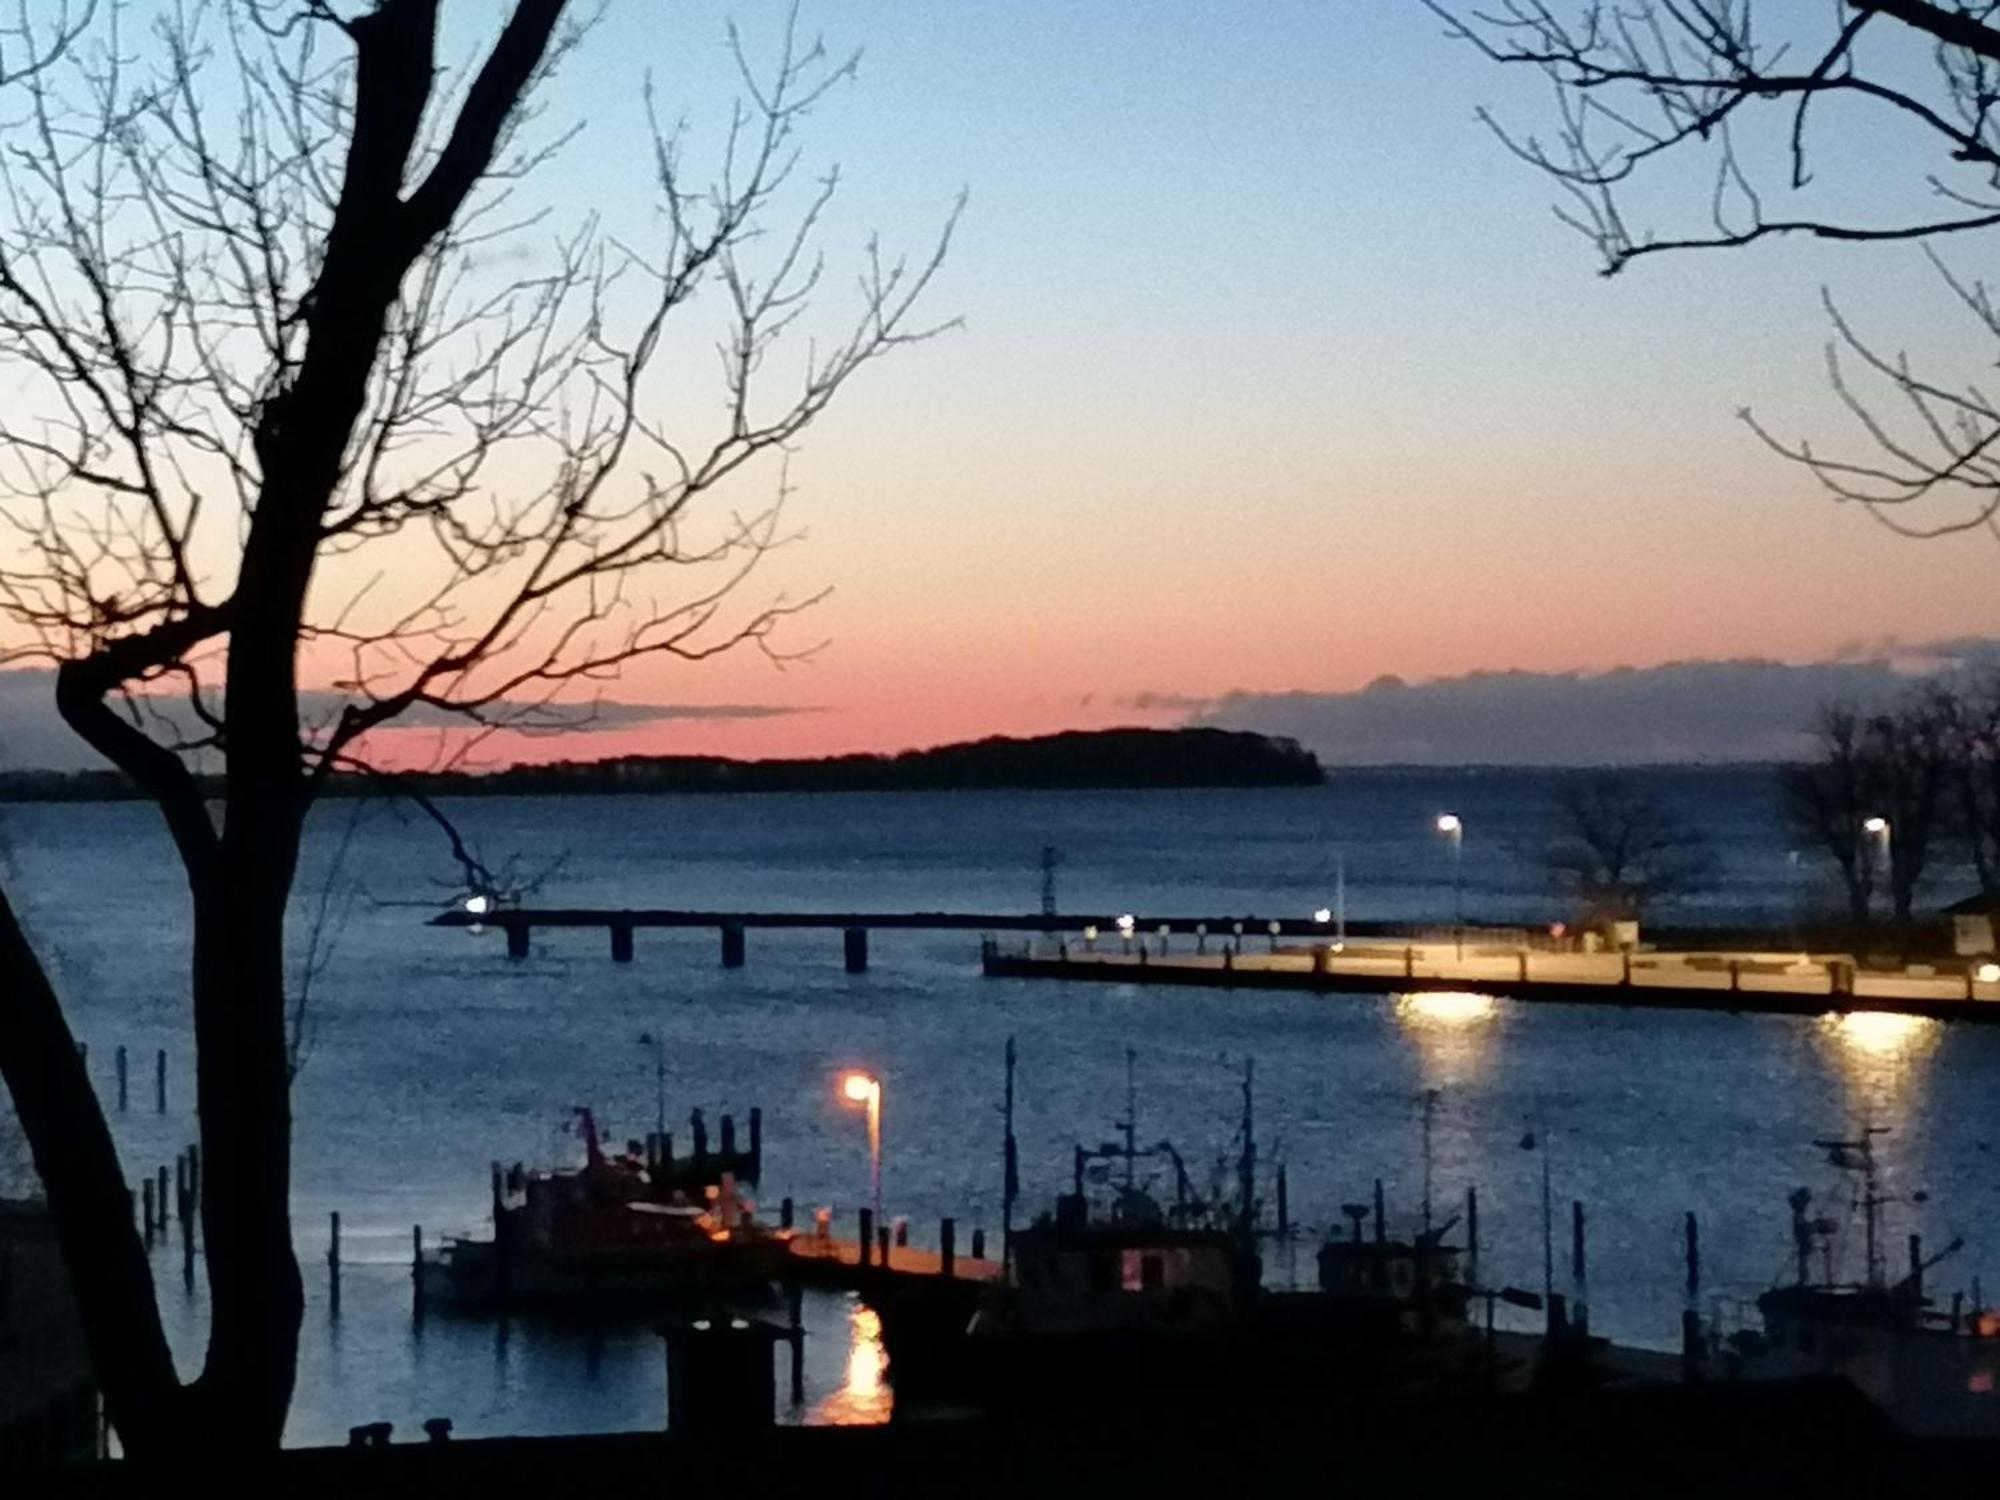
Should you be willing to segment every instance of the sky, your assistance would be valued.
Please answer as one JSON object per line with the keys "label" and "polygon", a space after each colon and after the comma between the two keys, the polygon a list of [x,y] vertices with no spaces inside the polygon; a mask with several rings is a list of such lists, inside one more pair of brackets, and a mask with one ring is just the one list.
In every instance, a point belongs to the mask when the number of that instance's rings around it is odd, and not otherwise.
{"label": "sky", "polygon": [[[1300,701],[1345,699],[1386,675],[1417,686],[1754,660],[1785,667],[1895,658],[1915,644],[1998,634],[1991,538],[1920,543],[1898,538],[1765,450],[1736,415],[1750,405],[1781,434],[1838,443],[1852,432],[1825,386],[1823,287],[1888,344],[1985,360],[1918,250],[1772,244],[1724,257],[1654,257],[1607,281],[1587,245],[1553,218],[1549,185],[1500,149],[1474,109],[1546,130],[1549,99],[1536,78],[1484,64],[1413,0],[1213,4],[1040,0],[806,0],[801,27],[864,54],[857,79],[824,101],[803,141],[809,166],[840,165],[844,192],[827,224],[823,314],[845,312],[867,234],[921,255],[962,189],[968,204],[928,310],[962,325],[864,372],[808,434],[790,463],[790,521],[800,536],[745,586],[744,605],[831,590],[782,640],[810,657],[778,667],[758,653],[632,667],[603,695],[670,714],[611,714],[588,736],[488,744],[487,757],[709,752],[756,756],[896,749],[983,735],[1126,723],[1287,723],[1336,760],[1353,719],[1299,720]],[[540,127],[583,123],[543,188],[554,222],[595,210],[619,233],[647,222],[643,88],[688,124],[690,164],[712,154],[732,83],[723,37],[734,14],[752,57],[770,55],[786,6],[616,0],[546,92]],[[682,336],[667,396],[710,412],[719,399],[699,326]],[[1872,133],[1846,142],[1861,178],[1901,143]],[[776,480],[760,471],[718,508],[762,504]],[[452,37],[468,43],[488,7],[460,1]]]}

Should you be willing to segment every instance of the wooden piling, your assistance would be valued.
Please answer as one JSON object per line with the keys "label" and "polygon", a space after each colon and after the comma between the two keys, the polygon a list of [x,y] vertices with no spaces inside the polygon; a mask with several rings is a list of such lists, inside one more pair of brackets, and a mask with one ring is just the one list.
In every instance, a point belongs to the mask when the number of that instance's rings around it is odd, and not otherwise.
{"label": "wooden piling", "polygon": [[1373,1221],[1375,1242],[1379,1245],[1386,1242],[1385,1203],[1383,1181],[1379,1178],[1375,1178],[1373,1186]]}
{"label": "wooden piling", "polygon": [[844,957],[846,973],[855,974],[866,972],[868,965],[868,931],[864,928],[852,927],[844,930]]}
{"label": "wooden piling", "polygon": [[420,1225],[413,1225],[411,1274],[412,1286],[412,1308],[414,1316],[421,1317],[424,1310],[424,1285],[422,1273],[423,1233]]}
{"label": "wooden piling", "polygon": [[865,1267],[871,1265],[874,1240],[874,1216],[871,1208],[863,1208],[858,1211],[858,1265]]}
{"label": "wooden piling", "polygon": [[878,1225],[876,1229],[878,1257],[877,1264],[886,1270],[889,1266],[891,1261],[891,1231],[888,1225]]}
{"label": "wooden piling", "polygon": [[149,1247],[153,1243],[155,1228],[155,1191],[154,1180],[149,1176],[142,1181],[143,1232],[146,1243]]}
{"label": "wooden piling", "polygon": [[1289,1215],[1288,1182],[1286,1169],[1282,1164],[1278,1167],[1276,1186],[1277,1216],[1277,1227],[1280,1235],[1288,1235],[1290,1226]]}
{"label": "wooden piling", "polygon": [[1528,950],[1524,949],[1518,954],[1517,975],[1518,982],[1525,984],[1529,978],[1528,968],[1529,962]]}
{"label": "wooden piling", "polygon": [[743,967],[745,962],[745,930],[741,922],[724,923],[720,930],[722,967],[730,969]]}
{"label": "wooden piling", "polygon": [[735,1123],[732,1114],[724,1113],[720,1121],[720,1149],[723,1156],[734,1156],[736,1149]]}
{"label": "wooden piling", "polygon": [[175,1189],[174,1193],[175,1217],[184,1222],[189,1218],[186,1158],[183,1153],[177,1155],[175,1161]]}
{"label": "wooden piling", "polygon": [[955,1275],[956,1248],[955,1233],[955,1220],[949,1216],[941,1219],[939,1229],[940,1261],[940,1272],[943,1277],[949,1279]]}
{"label": "wooden piling", "polygon": [[780,1210],[780,1229],[790,1230],[794,1227],[795,1217],[795,1207],[793,1198],[788,1196],[781,1199]]}
{"label": "wooden piling", "polygon": [[164,1114],[167,1109],[167,1055],[165,1049],[159,1049],[156,1054],[156,1113]]}
{"label": "wooden piling", "polygon": [[187,1149],[190,1199],[195,1209],[198,1213],[202,1198],[200,1145],[192,1142]]}
{"label": "wooden piling", "polygon": [[117,1107],[120,1112],[126,1112],[128,1108],[128,1059],[127,1048],[123,1043],[116,1047],[115,1064],[117,1099]]}
{"label": "wooden piling", "polygon": [[1478,1202],[1476,1188],[1468,1187],[1466,1195],[1467,1249],[1467,1279],[1469,1284],[1475,1287],[1479,1286],[1479,1247]]}
{"label": "wooden piling", "polygon": [[327,1257],[329,1276],[329,1312],[337,1318],[340,1308],[341,1282],[341,1216],[338,1210],[330,1213],[330,1239]]}
{"label": "wooden piling", "polygon": [[506,923],[507,947],[508,957],[512,960],[526,960],[530,953],[531,929],[527,924],[517,921]]}
{"label": "wooden piling", "polygon": [[1414,978],[1414,946],[1406,946],[1404,957],[1404,978]]}
{"label": "wooden piling", "polygon": [[760,1106],[752,1106],[749,1115],[749,1136],[748,1149],[750,1160],[750,1169],[748,1175],[753,1182],[761,1178],[762,1111]]}
{"label": "wooden piling", "polygon": [[790,1352],[790,1393],[792,1404],[798,1406],[804,1403],[805,1395],[803,1373],[803,1346],[802,1289],[794,1282],[787,1287],[787,1296]]}
{"label": "wooden piling", "polygon": [[1698,1221],[1693,1210],[1685,1214],[1684,1234],[1685,1284],[1687,1300],[1691,1307],[1698,1301],[1700,1290],[1700,1259]]}
{"label": "wooden piling", "polygon": [[633,961],[634,953],[634,930],[631,921],[615,921],[610,924],[610,940],[611,956],[614,962],[629,963]]}
{"label": "wooden piling", "polygon": [[975,1260],[984,1260],[986,1247],[984,1228],[980,1227],[972,1231],[970,1251],[971,1257]]}
{"label": "wooden piling", "polygon": [[162,1163],[156,1170],[156,1199],[159,1227],[163,1235],[169,1223],[169,1198],[168,1194],[169,1178],[168,1168]]}
{"label": "wooden piling", "polygon": [[1731,959],[1728,964],[1729,982],[1729,987],[1732,992],[1740,991],[1741,987],[1740,960]]}

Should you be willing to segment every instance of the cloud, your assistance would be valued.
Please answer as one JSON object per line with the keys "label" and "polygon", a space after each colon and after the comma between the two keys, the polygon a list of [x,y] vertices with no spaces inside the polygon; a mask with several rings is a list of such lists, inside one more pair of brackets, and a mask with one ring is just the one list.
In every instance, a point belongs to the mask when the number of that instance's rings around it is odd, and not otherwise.
{"label": "cloud", "polygon": [[1221,700],[1212,696],[1204,697],[1168,692],[1144,691],[1120,697],[1114,701],[1118,708],[1139,711],[1152,711],[1203,714],[1214,708]]}
{"label": "cloud", "polygon": [[1597,674],[1490,671],[1410,684],[1385,676],[1354,692],[1231,693],[1193,716],[1193,722],[1294,737],[1331,765],[1464,764],[1573,765],[1772,761],[1806,754],[1812,725],[1822,705],[1836,700],[1864,706],[1893,701],[1924,674],[2000,664],[2000,639],[1968,638],[1916,644],[1877,642],[1871,653],[1800,665],[1757,659],[1676,662],[1648,668],[1621,667]]}
{"label": "cloud", "polygon": [[[62,722],[54,707],[54,671],[42,667],[0,671],[0,769],[68,771],[105,768],[105,763]],[[757,720],[824,711],[818,708],[760,704],[651,704],[614,701],[547,708],[524,705],[530,730],[547,733],[586,734],[647,724],[681,721]],[[433,729],[463,725],[462,718],[421,705],[395,721],[396,728]],[[309,721],[329,722],[345,700],[342,695],[318,691],[302,693],[301,710]]]}

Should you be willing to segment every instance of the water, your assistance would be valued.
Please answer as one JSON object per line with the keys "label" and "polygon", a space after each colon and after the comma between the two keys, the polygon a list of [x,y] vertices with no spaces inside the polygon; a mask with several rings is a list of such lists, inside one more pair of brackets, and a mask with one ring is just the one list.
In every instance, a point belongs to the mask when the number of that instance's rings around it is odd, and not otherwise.
{"label": "water", "polygon": [[[655,1059],[641,1032],[664,1038],[669,1122],[684,1138],[687,1109],[766,1111],[766,1201],[859,1206],[869,1189],[864,1122],[834,1087],[848,1065],[883,1077],[887,1205],[927,1244],[943,1214],[998,1237],[1001,1050],[1018,1038],[1021,1169],[1031,1208],[1065,1186],[1073,1142],[1104,1140],[1123,1105],[1125,1048],[1137,1049],[1142,1137],[1172,1136],[1201,1180],[1233,1144],[1243,1060],[1255,1058],[1260,1147],[1288,1164],[1294,1218],[1324,1226],[1382,1175],[1398,1222],[1415,1220],[1422,1186],[1420,1098],[1438,1088],[1432,1175],[1440,1219],[1478,1185],[1487,1276],[1541,1286],[1540,1153],[1548,1151],[1559,1213],[1576,1197],[1591,1209],[1590,1303],[1597,1332],[1663,1347],[1678,1337],[1681,1213],[1699,1210],[1710,1291],[1752,1297],[1789,1263],[1785,1192],[1838,1186],[1808,1143],[1868,1117],[1893,1128],[1879,1147],[1895,1230],[1968,1245],[1931,1278],[1946,1293],[1985,1267],[2000,1286],[2000,1174],[1989,1102],[2000,1079],[2000,1030],[1889,1020],[1832,1021],[983,980],[974,934],[874,933],[869,974],[845,974],[837,932],[750,932],[748,967],[722,971],[714,932],[639,933],[637,963],[613,966],[602,931],[540,934],[528,962],[508,962],[500,938],[424,926],[457,878],[433,827],[419,818],[334,804],[318,814],[299,903],[300,948],[324,891],[335,944],[312,993],[310,1049],[297,1088],[296,1221],[309,1298],[292,1441],[340,1441],[352,1423],[450,1415],[464,1434],[657,1428],[664,1412],[664,1356],[651,1333],[409,1319],[408,1236],[478,1229],[491,1159],[573,1160],[579,1146],[558,1130],[571,1105],[592,1103],[617,1138],[652,1128]],[[1061,902],[1071,908],[1295,915],[1329,903],[1338,850],[1352,917],[1450,916],[1455,872],[1430,823],[1445,808],[1463,816],[1467,912],[1521,922],[1558,916],[1526,851],[1540,826],[1547,781],[1530,772],[1347,775],[1326,789],[1252,792],[471,800],[452,809],[487,857],[551,872],[537,899],[553,904],[1032,910],[1039,900],[1039,848],[1059,845]],[[134,1179],[192,1141],[184,892],[156,818],[135,804],[5,808],[0,817],[10,888],[54,967],[108,1103],[115,1046],[132,1049],[132,1110],[114,1121]],[[1717,842],[1724,880],[1691,916],[1783,915],[1802,894],[1763,776],[1672,773],[1660,784]],[[808,1303],[808,1420],[862,1419],[884,1410],[869,1316],[843,1298]],[[183,1294],[177,1249],[158,1253],[162,1296],[178,1353],[192,1367],[203,1338],[202,1293]],[[343,1214],[343,1307],[331,1317],[323,1258],[330,1211]],[[169,1112],[152,1112],[152,1054],[169,1051]],[[1309,1277],[1312,1237],[1295,1254]]]}

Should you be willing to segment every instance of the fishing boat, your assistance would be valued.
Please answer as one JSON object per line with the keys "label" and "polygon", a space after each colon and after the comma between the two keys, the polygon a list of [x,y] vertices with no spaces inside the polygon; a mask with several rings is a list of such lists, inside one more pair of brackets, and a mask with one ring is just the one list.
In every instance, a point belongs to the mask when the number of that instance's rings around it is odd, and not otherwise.
{"label": "fishing boat", "polygon": [[1814,1211],[1813,1194],[1802,1186],[1789,1196],[1794,1276],[1755,1299],[1762,1326],[1716,1337],[1714,1362],[1724,1375],[1759,1379],[1823,1373],[1840,1374],[1906,1428],[1924,1433],[2000,1433],[2000,1314],[1985,1308],[1975,1279],[1970,1297],[1959,1291],[1943,1306],[1927,1294],[1928,1274],[1963,1247],[1958,1238],[1928,1257],[1917,1234],[1909,1234],[1907,1271],[1891,1280],[1883,1231],[1883,1210],[1896,1199],[1883,1191],[1874,1143],[1887,1130],[1870,1126],[1852,1138],[1815,1141],[1831,1165],[1857,1180],[1853,1201],[1863,1226],[1863,1268],[1860,1280],[1837,1279],[1834,1243],[1843,1221]]}
{"label": "fishing boat", "polygon": [[660,1136],[615,1154],[604,1151],[592,1110],[575,1111],[586,1154],[582,1167],[570,1170],[493,1169],[492,1238],[452,1238],[419,1258],[415,1271],[421,1299],[470,1308],[590,1305],[762,1292],[788,1262],[788,1232],[759,1224],[736,1172],[758,1169],[761,1143],[754,1113],[752,1151],[737,1154],[726,1130],[723,1152],[710,1153],[697,1114],[695,1155],[676,1162]]}

